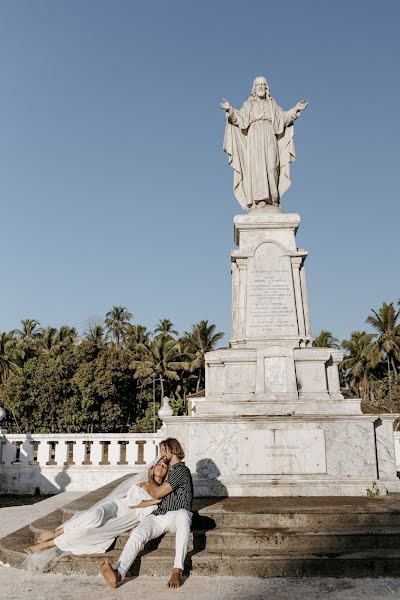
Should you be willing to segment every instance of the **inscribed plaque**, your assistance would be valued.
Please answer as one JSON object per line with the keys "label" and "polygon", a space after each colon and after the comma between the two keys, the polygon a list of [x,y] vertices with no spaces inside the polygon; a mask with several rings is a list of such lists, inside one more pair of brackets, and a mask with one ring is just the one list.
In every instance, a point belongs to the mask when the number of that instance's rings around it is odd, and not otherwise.
{"label": "inscribed plaque", "polygon": [[247,337],[271,337],[275,335],[297,335],[298,331],[290,257],[283,254],[281,248],[275,244],[268,242],[261,245],[256,251],[254,257],[248,259],[247,288]]}
{"label": "inscribed plaque", "polygon": [[244,430],[239,433],[239,470],[241,474],[262,475],[278,475],[317,474],[326,473],[325,431],[321,429],[300,429],[270,430]]}

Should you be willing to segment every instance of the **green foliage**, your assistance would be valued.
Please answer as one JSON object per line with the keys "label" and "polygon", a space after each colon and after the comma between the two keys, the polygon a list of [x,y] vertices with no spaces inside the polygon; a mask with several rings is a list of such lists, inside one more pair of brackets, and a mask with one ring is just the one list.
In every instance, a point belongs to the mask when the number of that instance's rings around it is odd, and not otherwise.
{"label": "green foliage", "polygon": [[395,309],[393,303],[384,303],[377,311],[371,309],[371,313],[365,321],[373,328],[374,332],[357,331],[353,332],[350,339],[342,341],[342,346],[345,351],[345,357],[341,364],[341,374],[348,386],[356,395],[360,395],[363,401],[362,406],[364,412],[398,412],[400,405],[400,399],[398,375],[400,364],[400,311]]}
{"label": "green foliage", "polygon": [[337,338],[333,337],[332,333],[323,329],[318,336],[314,339],[313,346],[316,347],[339,348],[339,342]]}
{"label": "green foliage", "polygon": [[193,334],[199,330],[205,338],[203,354],[196,353],[194,345],[190,346],[186,337],[175,339],[172,335],[178,335],[169,319],[161,319],[154,336],[143,326],[129,322],[132,316],[125,307],[115,306],[107,314],[103,324],[93,323],[86,327],[83,337],[79,338],[75,329],[68,326],[42,328],[35,319],[24,319],[20,329],[0,334],[0,404],[6,408],[6,420],[2,423],[9,431],[46,433],[65,432],[113,432],[124,431],[153,432],[153,393],[156,401],[156,431],[162,425],[157,415],[163,395],[169,395],[175,415],[187,414],[187,396],[195,391],[204,379],[204,352],[215,344],[222,334],[214,334],[215,326],[203,321],[193,327]]}
{"label": "green foliage", "polygon": [[[144,412],[143,416],[136,421],[134,425],[132,425],[129,431],[132,433],[151,433],[158,430],[161,427],[162,423],[157,414],[161,406],[159,402],[155,402],[155,409],[153,409],[152,401],[147,407]],[[154,417],[154,411],[155,413],[155,420]]]}
{"label": "green foliage", "polygon": [[373,480],[371,487],[366,489],[367,497],[375,497],[380,496],[380,491],[378,487],[377,488],[377,483],[374,481]]}

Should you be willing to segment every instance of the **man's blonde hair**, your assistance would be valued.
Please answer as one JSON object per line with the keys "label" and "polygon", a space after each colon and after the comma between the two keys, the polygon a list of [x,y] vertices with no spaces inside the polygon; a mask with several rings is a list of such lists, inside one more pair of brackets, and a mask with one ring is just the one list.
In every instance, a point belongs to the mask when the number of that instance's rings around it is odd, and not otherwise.
{"label": "man's blonde hair", "polygon": [[176,455],[181,461],[185,456],[185,454],[183,449],[181,445],[177,439],[173,438],[167,438],[167,439],[161,442],[160,445],[162,445],[167,449],[174,455]]}

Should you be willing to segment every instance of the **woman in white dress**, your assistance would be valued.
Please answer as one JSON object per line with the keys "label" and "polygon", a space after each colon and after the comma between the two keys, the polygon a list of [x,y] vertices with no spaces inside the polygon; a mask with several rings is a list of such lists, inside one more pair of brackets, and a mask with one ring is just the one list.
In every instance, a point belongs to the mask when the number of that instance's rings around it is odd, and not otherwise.
{"label": "woman in white dress", "polygon": [[[77,514],[61,526],[53,531],[44,532],[39,538],[37,543],[25,549],[26,553],[30,555],[57,547],[61,552],[76,555],[105,553],[117,536],[118,536],[136,526],[142,519],[153,511],[160,500],[152,498],[149,492],[148,481],[138,481],[143,478],[143,474],[137,474],[121,485],[104,499],[86,511]],[[163,483],[168,471],[168,464],[161,458],[154,467],[154,480],[159,484]]]}

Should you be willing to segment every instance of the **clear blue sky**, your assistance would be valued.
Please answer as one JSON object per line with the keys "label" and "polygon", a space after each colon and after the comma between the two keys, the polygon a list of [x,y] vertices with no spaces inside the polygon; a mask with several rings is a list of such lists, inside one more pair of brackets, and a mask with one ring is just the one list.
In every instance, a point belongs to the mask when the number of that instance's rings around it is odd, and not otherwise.
{"label": "clear blue sky", "polygon": [[311,103],[295,126],[297,161],[292,170],[292,187],[282,200],[284,210],[302,214],[298,245],[308,250],[307,271],[313,330],[328,329],[341,339],[364,325],[369,309],[399,298],[399,144],[400,124],[399,41],[400,3],[396,1],[234,1],[205,1],[1,0],[0,5],[0,152],[1,260],[0,331],[16,328],[21,318],[35,318],[45,325],[71,324],[82,330],[88,317],[102,316],[115,304],[127,306],[136,321],[153,328],[160,317],[169,317],[181,332],[203,318],[216,323],[218,329],[230,333],[232,218],[242,210],[232,194],[232,173],[222,149],[224,116],[217,106],[223,95],[237,106],[248,97],[253,77],[266,74],[274,97],[286,109],[305,97]]}

